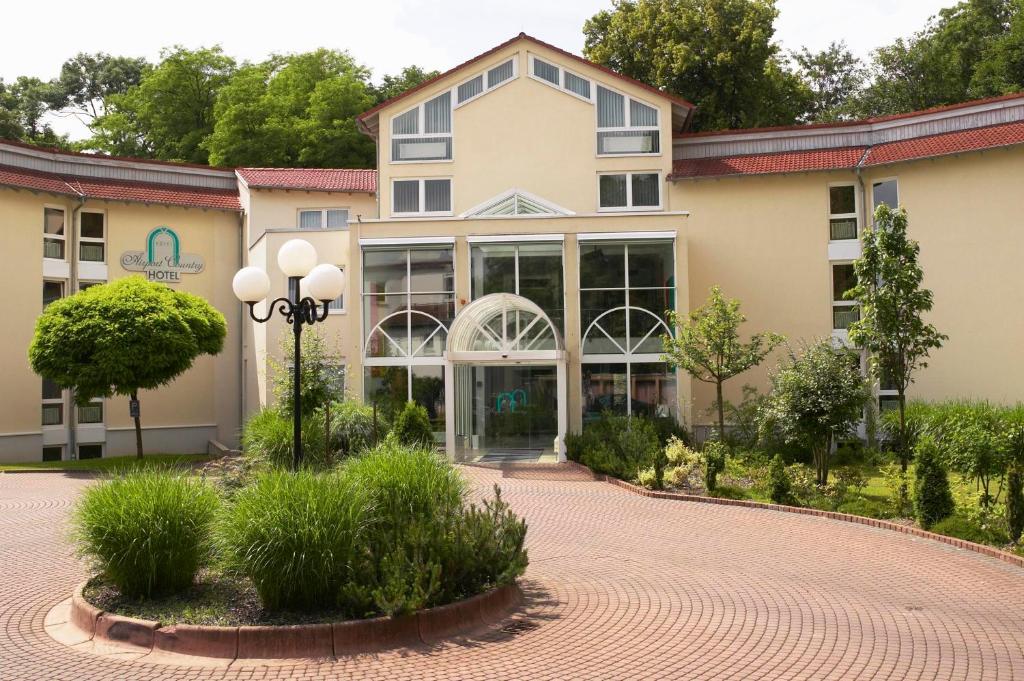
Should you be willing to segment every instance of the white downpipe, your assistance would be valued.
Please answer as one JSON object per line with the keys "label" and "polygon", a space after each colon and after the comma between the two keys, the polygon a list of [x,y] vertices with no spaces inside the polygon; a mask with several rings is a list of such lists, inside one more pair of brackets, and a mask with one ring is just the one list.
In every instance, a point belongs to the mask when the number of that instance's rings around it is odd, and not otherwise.
{"label": "white downpipe", "polygon": [[454,364],[450,361],[446,361],[444,365],[445,401],[445,409],[446,415],[445,422],[446,438],[445,447],[447,455],[450,460],[455,460],[455,431],[456,430]]}

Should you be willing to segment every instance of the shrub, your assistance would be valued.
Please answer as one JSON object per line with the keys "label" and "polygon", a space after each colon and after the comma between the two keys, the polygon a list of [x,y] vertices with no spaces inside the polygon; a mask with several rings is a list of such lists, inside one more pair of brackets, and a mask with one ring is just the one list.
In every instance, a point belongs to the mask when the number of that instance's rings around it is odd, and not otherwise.
{"label": "shrub", "polygon": [[670,465],[677,466],[691,466],[699,462],[699,457],[698,453],[691,449],[683,440],[676,438],[671,438],[665,446],[665,455]]}
{"label": "shrub", "polygon": [[953,514],[935,523],[928,529],[936,533],[982,544],[1003,545],[1008,542],[1008,537],[1002,529],[992,524],[985,524],[973,518],[969,518],[963,515]]}
{"label": "shrub", "polygon": [[836,510],[840,512],[855,515],[874,518],[882,518],[889,517],[888,509],[880,502],[862,497],[848,500],[839,505]]}
{"label": "shrub", "polygon": [[1007,475],[1007,489],[1006,506],[1007,522],[1010,540],[1014,542],[1019,541],[1024,530],[1024,470],[1019,466],[1012,466]]}
{"label": "shrub", "polygon": [[769,467],[769,497],[773,503],[787,505],[792,503],[791,482],[783,461],[780,455],[776,454],[773,458]]}
{"label": "shrub", "polygon": [[373,408],[355,401],[345,401],[331,404],[329,413],[332,438],[332,444],[336,452],[344,456],[349,456],[363,452],[376,444],[379,432],[387,432],[387,426],[378,421],[375,428]]}
{"label": "shrub", "polygon": [[[245,423],[242,434],[242,447],[246,455],[255,461],[279,468],[290,468],[293,464],[293,425],[292,416],[276,409],[266,408],[255,414]],[[302,434],[303,468],[322,469],[328,467],[333,461],[332,451],[337,449],[333,437],[331,450],[328,446],[324,412],[319,410],[304,417],[302,424]],[[332,422],[332,431],[338,432]]]}
{"label": "shrub", "polygon": [[328,608],[336,604],[338,591],[351,577],[350,568],[361,548],[362,534],[369,519],[366,491],[338,473],[318,474],[308,471],[268,471],[259,476],[253,485],[238,492],[218,526],[218,538],[228,563],[251,579],[266,609]]}
{"label": "shrub", "polygon": [[660,445],[665,446],[673,439],[678,440],[685,444],[690,442],[689,434],[683,426],[672,416],[666,417],[654,417],[649,419],[653,426],[657,434],[658,440]]}
{"label": "shrub", "polygon": [[648,468],[661,469],[662,476],[669,462],[664,460],[662,447],[658,438],[658,432],[652,421],[642,416],[617,416],[607,412],[596,421],[587,425],[581,435],[566,440],[570,455],[578,458],[579,462],[596,472],[628,480],[636,480],[642,470]]}
{"label": "shrub", "polygon": [[888,512],[891,517],[904,518],[914,515],[909,473],[902,470],[901,466],[896,463],[890,463],[880,468],[888,494],[887,498]]}
{"label": "shrub", "polygon": [[596,440],[595,438],[587,438],[584,442],[584,448],[579,462],[594,472],[624,479],[630,477],[624,462],[610,442]]}
{"label": "shrub", "polygon": [[737,486],[729,485],[717,485],[715,489],[708,492],[708,496],[718,498],[733,499],[740,500],[749,498],[749,496],[745,490]]}
{"label": "shrub", "polygon": [[402,410],[395,417],[392,430],[399,443],[411,446],[433,445],[434,441],[433,429],[430,423],[426,408],[411,401],[406,403]]}
{"label": "shrub", "polygon": [[209,556],[210,531],[219,500],[211,486],[182,472],[140,470],[127,473],[123,477],[106,480],[86,489],[74,512],[72,526],[79,553],[88,558],[125,596],[146,597],[183,590],[191,584],[197,570]]}
{"label": "shrub", "polygon": [[713,440],[705,443],[702,453],[702,457],[704,468],[704,476],[705,488],[708,493],[715,492],[717,485],[717,476],[725,467],[727,448],[725,444],[719,441]]}
{"label": "shrub", "polygon": [[636,478],[636,484],[647,489],[661,489],[658,483],[655,469],[652,467],[640,471]]}
{"label": "shrub", "polygon": [[915,516],[922,528],[929,529],[932,525],[949,516],[954,512],[955,506],[946,471],[938,459],[939,454],[938,447],[933,437],[926,435],[919,438],[915,449],[916,465],[913,501]]}

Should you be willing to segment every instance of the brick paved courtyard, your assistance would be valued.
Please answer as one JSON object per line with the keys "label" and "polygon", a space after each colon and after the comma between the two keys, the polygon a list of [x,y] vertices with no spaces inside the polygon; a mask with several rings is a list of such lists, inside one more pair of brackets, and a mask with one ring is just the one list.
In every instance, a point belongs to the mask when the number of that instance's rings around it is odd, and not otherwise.
{"label": "brick paved courtyard", "polygon": [[42,620],[53,605],[66,598],[86,573],[62,540],[68,509],[88,479],[49,474],[0,475],[0,676],[1,680],[174,679],[207,678],[476,679],[1001,679],[1024,679],[1024,570],[976,554],[894,532],[819,518],[755,509],[647,499],[567,471],[506,471],[464,468],[476,489],[485,490],[497,481],[516,510],[528,518],[530,562],[524,585],[528,603],[506,630],[445,645],[315,664],[235,665],[227,669],[172,667],[103,658],[62,646],[45,633]]}

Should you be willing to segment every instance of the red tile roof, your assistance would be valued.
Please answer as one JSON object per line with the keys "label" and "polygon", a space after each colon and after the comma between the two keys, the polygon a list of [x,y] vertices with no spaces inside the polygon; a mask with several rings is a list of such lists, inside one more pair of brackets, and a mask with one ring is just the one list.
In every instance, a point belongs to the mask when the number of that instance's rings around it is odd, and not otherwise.
{"label": "red tile roof", "polygon": [[213,189],[154,183],[135,182],[46,173],[8,166],[0,166],[0,185],[43,192],[102,200],[120,201],[237,211],[241,210],[237,191],[230,189]]}
{"label": "red tile roof", "polygon": [[869,147],[848,147],[709,158],[682,159],[674,162],[670,180],[737,175],[752,175],[847,169],[881,165],[1020,144],[1024,144],[1024,122],[1016,122],[951,132],[880,144]]}
{"label": "red tile roof", "polygon": [[376,170],[370,169],[302,169],[280,168],[240,168],[236,172],[250,188],[288,189],[316,191],[359,192],[372,193],[376,191],[377,177]]}
{"label": "red tile roof", "polygon": [[632,84],[673,102],[692,111],[697,107],[685,99],[624,75],[618,73],[613,70],[540,40],[525,33],[521,33],[511,39],[444,72],[388,100],[377,105],[358,116],[357,121],[365,127],[365,121],[384,108],[410,96],[419,91],[495,53],[520,40],[525,40],[554,51],[565,57],[601,71],[615,78]]}

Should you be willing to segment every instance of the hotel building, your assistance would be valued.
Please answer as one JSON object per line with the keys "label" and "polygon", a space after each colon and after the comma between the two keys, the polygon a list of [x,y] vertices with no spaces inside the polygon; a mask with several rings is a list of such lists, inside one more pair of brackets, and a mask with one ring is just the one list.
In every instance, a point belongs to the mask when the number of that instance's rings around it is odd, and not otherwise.
{"label": "hotel building", "polygon": [[[277,267],[276,252],[289,238],[302,237],[346,274],[347,288],[317,330],[340,359],[347,392],[387,410],[412,398],[427,407],[439,441],[457,459],[496,449],[553,449],[556,437],[577,430],[604,411],[674,417],[697,429],[712,421],[713,388],[667,367],[660,356],[666,309],[682,315],[702,304],[713,284],[743,303],[747,332],[770,329],[795,341],[829,337],[847,344],[846,328],[859,312],[841,293],[850,286],[864,224],[879,203],[905,206],[935,306],[928,319],[950,337],[911,387],[912,396],[931,399],[966,396],[1009,402],[1024,399],[1024,368],[1016,358],[1024,335],[1024,288],[1014,283],[1024,249],[1024,94],[884,118],[834,124],[705,133],[688,132],[694,105],[523,34],[359,116],[359,129],[377,141],[377,170],[217,168],[67,153],[0,141],[0,218],[7,314],[0,346],[0,462],[114,456],[134,452],[127,400],[115,398],[75,407],[67,393],[33,375],[26,359],[36,317],[49,302],[94,284],[137,273],[204,297],[226,315],[229,333],[221,355],[203,358],[170,386],[140,395],[145,445],[149,452],[201,452],[220,445],[235,448],[244,417],[272,401],[272,374],[290,330],[282,319],[255,325],[231,292],[231,278],[245,264],[265,268],[272,278],[271,298],[288,294],[288,280]],[[764,389],[775,358],[728,383],[726,398],[737,402],[744,383]],[[892,391],[876,385],[880,408],[891,405]]]}

